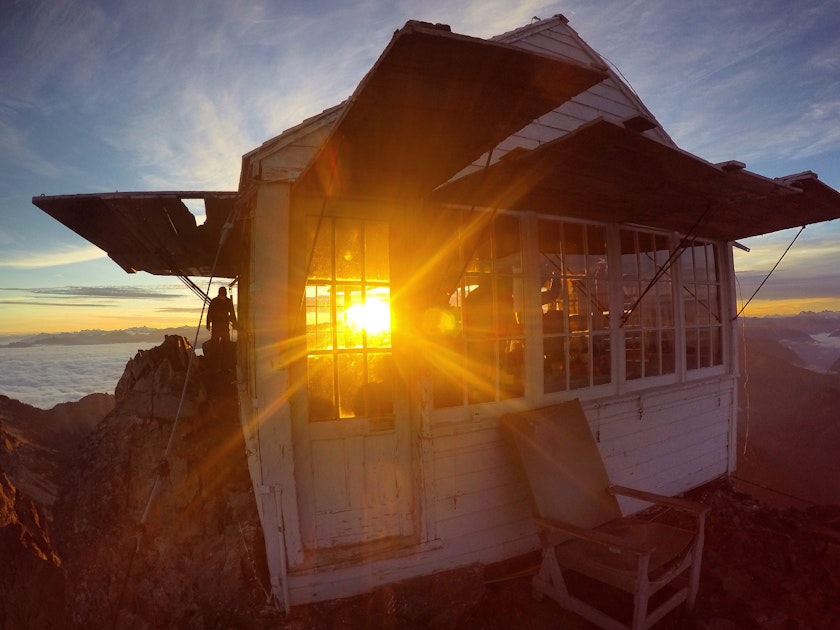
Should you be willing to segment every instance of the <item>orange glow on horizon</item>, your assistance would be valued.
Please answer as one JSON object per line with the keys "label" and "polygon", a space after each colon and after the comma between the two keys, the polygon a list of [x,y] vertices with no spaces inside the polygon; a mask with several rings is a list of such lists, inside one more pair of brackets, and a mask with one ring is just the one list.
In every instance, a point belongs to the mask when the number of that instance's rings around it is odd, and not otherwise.
{"label": "orange glow on horizon", "polygon": [[[780,300],[763,300],[756,297],[747,307],[741,315],[743,317],[758,317],[791,316],[804,312],[840,311],[840,298],[832,298],[828,297],[803,299],[799,298]],[[738,300],[736,312],[740,311],[747,297],[742,300]]]}

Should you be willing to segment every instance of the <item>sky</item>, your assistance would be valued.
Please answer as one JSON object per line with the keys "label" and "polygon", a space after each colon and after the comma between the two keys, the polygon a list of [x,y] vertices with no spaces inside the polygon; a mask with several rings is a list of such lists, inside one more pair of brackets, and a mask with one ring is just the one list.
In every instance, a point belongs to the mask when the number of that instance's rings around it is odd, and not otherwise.
{"label": "sky", "polygon": [[[576,31],[618,69],[680,147],[712,162],[739,159],[752,171],[772,177],[812,170],[828,185],[840,189],[840,21],[837,0],[646,1],[608,0],[463,0],[335,1],[317,0],[161,0],[4,0],[0,5],[0,335],[197,324],[203,304],[174,278],[126,273],[92,245],[32,205],[32,196],[139,190],[237,190],[241,156],[287,128],[346,99],[385,48],[394,32],[410,19],[449,24],[454,32],[488,38],[562,12]],[[806,228],[745,314],[790,314],[805,310],[840,310],[840,220]],[[795,229],[744,241],[751,252],[735,251],[740,294],[746,301],[799,231]],[[194,279],[207,290],[207,279]]]}

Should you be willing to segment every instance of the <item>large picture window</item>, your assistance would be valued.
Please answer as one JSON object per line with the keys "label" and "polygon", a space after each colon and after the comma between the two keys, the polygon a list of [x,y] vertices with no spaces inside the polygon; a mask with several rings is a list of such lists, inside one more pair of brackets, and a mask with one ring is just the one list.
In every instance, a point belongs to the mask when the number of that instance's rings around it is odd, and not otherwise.
{"label": "large picture window", "polygon": [[312,245],[305,295],[308,403],[310,420],[328,420],[353,417],[380,417],[393,415],[393,398],[390,302],[389,231],[386,222],[324,217],[309,217],[307,224],[309,241]]}
{"label": "large picture window", "polygon": [[605,228],[598,226],[540,220],[538,226],[541,292],[543,363],[543,393],[549,393],[606,384],[611,381],[609,279]]}
{"label": "large picture window", "polygon": [[[562,397],[563,393],[597,388],[601,394],[670,383],[695,371],[723,366],[724,321],[718,246],[697,241],[679,243],[677,234],[634,227],[594,223],[544,216],[459,211],[439,222],[432,264],[425,268],[422,308],[423,352],[430,367],[432,396],[436,410],[527,398],[535,404]],[[443,412],[440,418],[457,417]]]}
{"label": "large picture window", "polygon": [[519,219],[505,215],[488,215],[462,225],[453,243],[450,267],[462,271],[441,281],[447,285],[443,290],[448,317],[452,324],[451,328],[437,338],[432,364],[435,407],[439,408],[488,402],[524,396],[524,338],[522,328],[522,252]]}

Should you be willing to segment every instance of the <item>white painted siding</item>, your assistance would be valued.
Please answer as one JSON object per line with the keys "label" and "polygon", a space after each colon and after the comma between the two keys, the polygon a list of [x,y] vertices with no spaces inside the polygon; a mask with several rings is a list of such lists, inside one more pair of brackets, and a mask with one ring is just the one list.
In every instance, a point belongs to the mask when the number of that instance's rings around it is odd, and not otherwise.
{"label": "white painted siding", "polygon": [[[360,565],[293,573],[290,577],[293,603],[355,595],[395,580],[478,563],[491,563],[538,549],[539,543],[532,521],[527,484],[499,432],[497,419],[486,419],[479,423],[443,424],[434,425],[432,441],[436,475],[435,504],[437,539],[434,544],[405,549],[398,553]],[[697,487],[727,472],[734,378],[724,377],[584,403],[584,408],[612,483],[672,495]],[[644,502],[621,499],[622,509],[628,514],[648,506]]]}
{"label": "white painted siding", "polygon": [[343,105],[339,105],[310,118],[278,136],[267,141],[244,157],[249,176],[265,182],[280,181],[295,181],[324,144],[343,110]]}

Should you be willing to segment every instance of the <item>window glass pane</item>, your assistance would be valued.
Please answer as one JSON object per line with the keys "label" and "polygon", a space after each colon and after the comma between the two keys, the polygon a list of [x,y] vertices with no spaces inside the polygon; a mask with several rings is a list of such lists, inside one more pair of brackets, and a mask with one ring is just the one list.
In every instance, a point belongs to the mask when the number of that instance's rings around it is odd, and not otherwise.
{"label": "window glass pane", "polygon": [[639,250],[639,276],[646,283],[654,278],[657,270],[656,263],[656,256],[655,239],[653,235],[644,233],[638,234]]}
{"label": "window glass pane", "polygon": [[674,372],[676,368],[676,358],[675,330],[663,330],[661,333],[661,346],[662,368],[662,373],[669,374]]}
{"label": "window glass pane", "polygon": [[363,417],[365,414],[363,385],[365,381],[365,368],[364,353],[345,353],[338,355],[338,381],[339,403],[339,417],[343,418],[350,417]]}
{"label": "window glass pane", "polygon": [[380,286],[371,286],[366,288],[365,301],[360,313],[360,324],[366,334],[367,348],[386,348],[391,346],[391,324],[390,301],[390,288]]}
{"label": "window glass pane", "polygon": [[611,366],[610,339],[608,335],[592,335],[593,353],[593,385],[599,385],[611,382]]}
{"label": "window glass pane", "polygon": [[308,285],[306,289],[306,324],[307,348],[311,350],[327,350],[333,347],[332,305],[329,285]]}
{"label": "window glass pane", "polygon": [[709,293],[710,286],[706,285],[702,285],[698,284],[696,288],[697,319],[699,324],[709,324],[711,321]]}
{"label": "window glass pane", "polygon": [[364,308],[362,300],[362,291],[360,285],[337,285],[335,298],[337,348],[357,348],[362,347],[363,343]]}
{"label": "window glass pane", "polygon": [[713,323],[721,323],[720,294],[720,289],[719,285],[714,284],[709,287],[710,293],[708,300],[710,319]]}
{"label": "window glass pane", "polygon": [[476,341],[470,341],[468,335],[467,348],[468,363],[467,376],[468,398],[470,404],[490,402],[496,399],[496,345],[492,339],[483,339]]}
{"label": "window glass pane", "polygon": [[362,222],[358,220],[342,219],[335,219],[335,251],[336,281],[360,281],[362,277]]}
{"label": "window glass pane", "polygon": [[570,389],[574,389],[586,387],[590,386],[590,374],[589,335],[575,335],[570,339],[569,350]]}
{"label": "window glass pane", "polygon": [[390,416],[394,415],[393,402],[393,364],[390,353],[370,353],[368,357],[368,381],[363,387],[364,398],[365,416],[374,418]]}
{"label": "window glass pane", "polygon": [[642,332],[633,332],[627,331],[625,334],[625,348],[626,378],[629,380],[641,378],[642,374],[642,366],[644,358],[643,353]]}
{"label": "window glass pane", "polygon": [[689,283],[693,282],[695,278],[695,273],[694,252],[696,248],[692,247],[688,247],[682,252],[680,256],[681,273],[684,282]]}
{"label": "window glass pane", "polygon": [[567,372],[566,363],[566,338],[557,336],[548,336],[543,339],[544,365],[544,392],[548,393],[566,390],[566,376]]}
{"label": "window glass pane", "polygon": [[500,399],[507,399],[520,397],[524,395],[524,342],[520,340],[500,340],[499,344],[500,368]]}
{"label": "window glass pane", "polygon": [[673,301],[673,285],[670,279],[670,275],[665,274],[657,284],[657,298],[659,302],[660,325],[664,327],[673,327],[675,322],[674,306]]}
{"label": "window glass pane", "polygon": [[432,375],[434,404],[436,408],[444,408],[463,405],[465,404],[464,357],[462,353],[451,348],[445,348],[438,346],[434,357],[436,370],[434,369]]}
{"label": "window glass pane", "polygon": [[688,369],[697,369],[699,365],[698,333],[696,328],[691,327],[686,329],[686,361]]}
{"label": "window glass pane", "polygon": [[715,326],[711,328],[712,336],[712,365],[723,365],[723,331],[720,326]]}
{"label": "window glass pane", "polygon": [[577,224],[563,224],[564,267],[569,275],[584,275],[586,271],[585,240],[584,226]]}
{"label": "window glass pane", "polygon": [[696,282],[707,282],[709,279],[706,246],[702,245],[697,245],[693,247],[694,269],[694,277]]}
{"label": "window glass pane", "polygon": [[640,277],[638,262],[638,246],[636,236],[636,232],[632,232],[627,230],[620,230],[621,254],[621,269],[622,277],[626,280],[636,279]]}
{"label": "window glass pane", "polygon": [[706,256],[706,261],[707,279],[711,282],[717,282],[718,278],[716,261],[715,256],[715,248],[713,244],[708,244],[705,246]]}
{"label": "window glass pane", "polygon": [[698,330],[698,342],[699,358],[698,363],[700,368],[711,366],[711,338],[710,329],[707,327],[700,327]]}
{"label": "window glass pane", "polygon": [[307,357],[308,399],[309,419],[313,421],[331,419],[335,417],[335,402],[333,364],[332,355],[318,355]]}
{"label": "window glass pane", "polygon": [[644,345],[642,371],[644,377],[655,376],[662,374],[661,363],[661,341],[659,331],[656,330],[643,333]]}

